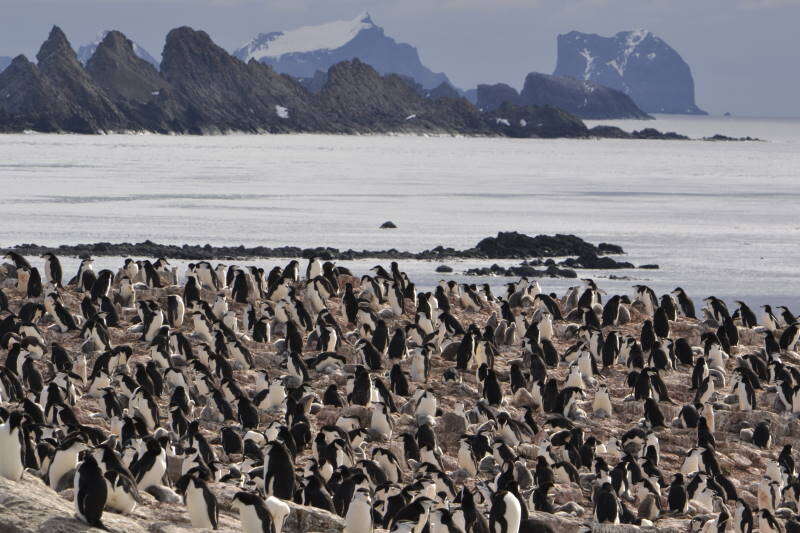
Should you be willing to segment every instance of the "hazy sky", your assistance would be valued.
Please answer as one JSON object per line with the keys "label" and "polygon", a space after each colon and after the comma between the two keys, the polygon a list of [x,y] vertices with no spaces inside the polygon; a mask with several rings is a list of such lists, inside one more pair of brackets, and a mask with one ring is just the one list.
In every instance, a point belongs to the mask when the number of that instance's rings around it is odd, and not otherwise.
{"label": "hazy sky", "polygon": [[695,79],[697,105],[713,113],[731,112],[744,115],[800,116],[798,97],[800,82],[800,49],[796,41],[800,24],[800,0],[344,0],[0,0],[0,56],[24,53],[32,57],[54,23],[60,25],[75,47],[92,40],[101,29],[118,29],[159,57],[167,31],[182,24],[206,30],[218,44],[231,51],[259,32],[274,31],[339,19],[350,19],[364,9],[395,39],[416,45],[425,64],[434,71],[444,71],[457,86],[468,89],[482,82],[504,82],[519,87],[528,71],[552,72],[556,63],[556,35],[573,30],[610,35],[622,30],[642,28],[653,31],[677,50],[691,66]]}

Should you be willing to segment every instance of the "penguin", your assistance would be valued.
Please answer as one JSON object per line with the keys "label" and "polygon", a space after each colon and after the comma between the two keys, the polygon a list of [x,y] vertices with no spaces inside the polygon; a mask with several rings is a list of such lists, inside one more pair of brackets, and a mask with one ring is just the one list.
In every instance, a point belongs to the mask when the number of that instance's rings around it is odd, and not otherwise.
{"label": "penguin", "polygon": [[759,527],[758,530],[761,533],[783,533],[784,529],[774,515],[767,509],[761,509],[757,511]]}
{"label": "penguin", "polygon": [[43,290],[43,286],[40,273],[39,273],[38,269],[34,267],[29,272],[29,277],[27,285],[27,298],[30,300],[34,300],[40,298],[42,295]]}
{"label": "penguin", "polygon": [[592,405],[592,409],[595,416],[607,418],[611,417],[613,413],[612,405],[608,391],[608,388],[606,384],[601,384],[595,394],[595,397]]}
{"label": "penguin", "polygon": [[762,324],[769,332],[774,333],[778,329],[780,322],[774,314],[770,305],[762,305],[764,312],[762,316]]}
{"label": "penguin", "polygon": [[793,350],[795,346],[800,340],[800,324],[795,322],[788,325],[781,335],[779,341],[780,350],[784,351]]}
{"label": "penguin", "polygon": [[769,449],[772,445],[772,438],[768,422],[763,421],[758,423],[754,429],[753,436],[753,444],[760,448]]}
{"label": "penguin", "polygon": [[683,317],[694,319],[696,318],[695,307],[693,302],[681,287],[678,287],[673,290],[671,294],[675,295],[678,301],[678,305],[680,313]]}
{"label": "penguin", "polygon": [[232,507],[238,511],[241,523],[242,533],[271,533],[275,531],[275,525],[265,502],[258,494],[250,492],[240,491],[235,494],[232,503]]}
{"label": "penguin", "polygon": [[686,486],[683,475],[680,473],[676,473],[670,485],[667,498],[669,511],[674,513],[683,514],[687,512],[689,504],[689,499]]}
{"label": "penguin", "polygon": [[185,305],[183,300],[178,294],[170,294],[167,299],[167,318],[169,325],[173,328],[179,328],[183,323],[185,311]]}
{"label": "penguin", "polygon": [[601,486],[595,497],[595,501],[594,520],[601,524],[606,523],[616,525],[620,525],[619,504],[620,503],[611,483],[605,481]]}
{"label": "penguin", "polygon": [[44,269],[46,281],[57,288],[62,288],[63,272],[60,261],[55,254],[48,252],[41,256],[41,258],[45,259]]}
{"label": "penguin", "polygon": [[219,515],[218,503],[215,496],[209,489],[205,481],[197,476],[196,471],[190,471],[179,480],[176,485],[182,494],[184,505],[186,505],[191,523],[193,528],[214,529],[218,529]]}
{"label": "penguin", "polygon": [[102,522],[102,517],[108,496],[107,486],[100,467],[92,454],[85,454],[82,461],[77,467],[74,478],[74,503],[77,517],[91,526],[106,530],[106,528]]}
{"label": "penguin", "polygon": [[284,444],[278,441],[269,441],[266,446],[263,453],[264,459],[263,472],[264,488],[265,494],[288,500],[292,500],[294,496],[295,485],[294,466],[293,461],[288,450]]}
{"label": "penguin", "polygon": [[6,421],[0,427],[0,475],[13,481],[19,481],[24,470],[25,454],[25,436],[22,424],[25,414],[21,411],[12,411]]}
{"label": "penguin", "polygon": [[491,506],[489,517],[489,530],[493,533],[514,533],[519,531],[522,518],[522,509],[520,500],[513,493],[503,490],[501,490],[492,495]]}
{"label": "penguin", "polygon": [[758,322],[755,314],[743,301],[737,300],[735,302],[739,307],[739,316],[741,320],[743,327],[748,328],[753,328],[757,326]]}
{"label": "penguin", "polygon": [[373,506],[370,494],[369,489],[364,487],[358,487],[354,491],[345,516],[345,522],[344,533],[371,533],[373,530]]}
{"label": "penguin", "polygon": [[57,490],[63,477],[69,472],[76,468],[79,461],[79,455],[87,449],[86,438],[81,434],[76,434],[65,439],[56,449],[47,473],[50,488]]}
{"label": "penguin", "polygon": [[145,490],[153,486],[161,485],[162,481],[167,469],[167,462],[165,446],[169,440],[169,436],[163,436],[157,439],[153,437],[146,441],[146,450],[143,455],[136,460],[130,467],[131,472],[135,479],[139,490]]}
{"label": "penguin", "polygon": [[739,497],[736,501],[736,505],[734,513],[733,524],[734,531],[738,533],[752,533],[754,526],[754,519],[751,508],[748,503]]}

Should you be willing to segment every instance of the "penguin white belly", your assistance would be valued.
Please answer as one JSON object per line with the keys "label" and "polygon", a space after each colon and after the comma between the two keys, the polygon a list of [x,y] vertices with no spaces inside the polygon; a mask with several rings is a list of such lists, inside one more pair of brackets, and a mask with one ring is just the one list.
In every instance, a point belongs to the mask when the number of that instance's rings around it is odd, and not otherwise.
{"label": "penguin white belly", "polygon": [[154,464],[150,470],[146,473],[138,485],[139,489],[143,490],[156,485],[161,485],[163,477],[166,471],[166,455],[162,452],[156,459]]}
{"label": "penguin white belly", "polygon": [[419,401],[416,410],[416,416],[435,416],[437,408],[437,400],[435,396],[430,392],[426,393],[423,392],[424,396]]}
{"label": "penguin white belly", "polygon": [[422,382],[426,381],[425,374],[425,365],[424,356],[420,354],[413,355],[410,371],[411,380],[414,382]]}
{"label": "penguin white belly", "polygon": [[290,512],[290,507],[285,503],[279,499],[273,496],[269,496],[265,501],[265,504],[272,518],[275,530],[275,533],[281,533],[286,519]]}
{"label": "penguin white belly", "polygon": [[387,439],[391,438],[392,428],[383,412],[378,409],[374,408],[373,409],[370,426],[371,430],[378,433]]}
{"label": "penguin white belly", "polygon": [[244,506],[240,508],[240,518],[242,533],[263,533],[262,523],[258,516],[254,507],[250,506]]}
{"label": "penguin white belly", "polygon": [[521,520],[521,506],[518,499],[509,493],[503,498],[506,505],[505,518],[507,527],[506,528],[506,533],[514,533],[519,532]]}
{"label": "penguin white belly", "polygon": [[76,468],[78,461],[78,452],[66,451],[57,451],[50,466],[49,472],[49,486],[55,491],[61,478],[70,471]]}
{"label": "penguin white belly", "polygon": [[132,494],[129,493],[121,486],[112,487],[106,480],[106,484],[108,489],[108,498],[106,504],[107,508],[121,514],[131,514],[134,510],[137,504],[137,503]]}
{"label": "penguin white belly", "polygon": [[462,444],[459,449],[458,456],[458,463],[459,467],[463,469],[471,476],[477,475],[477,469],[472,454],[471,449],[467,446]]}
{"label": "penguin white belly", "polygon": [[186,504],[191,524],[195,528],[199,528],[212,529],[212,524],[209,517],[208,508],[202,490],[195,488],[191,482],[186,493]]}
{"label": "penguin white belly", "polygon": [[612,405],[610,401],[609,395],[606,393],[598,393],[595,397],[593,404],[593,412],[597,413],[598,411],[602,411],[608,416],[612,415]]}
{"label": "penguin white belly", "polygon": [[371,533],[372,529],[372,524],[371,507],[366,501],[357,501],[351,503],[345,518],[346,522],[344,533]]}
{"label": "penguin white belly", "polygon": [[21,459],[21,453],[22,451],[16,429],[13,434],[9,434],[8,425],[4,425],[0,427],[0,475],[8,479],[16,481],[21,478],[24,468]]}

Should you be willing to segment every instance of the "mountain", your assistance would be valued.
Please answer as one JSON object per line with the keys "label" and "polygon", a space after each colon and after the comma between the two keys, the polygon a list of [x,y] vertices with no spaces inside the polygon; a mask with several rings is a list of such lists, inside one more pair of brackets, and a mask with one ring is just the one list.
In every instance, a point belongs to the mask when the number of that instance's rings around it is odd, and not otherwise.
{"label": "mountain", "polygon": [[522,91],[518,93],[514,88],[505,84],[487,85],[479,85],[477,93],[477,106],[484,111],[493,111],[505,103],[523,106],[548,106],[558,108],[584,119],[618,119],[622,118],[647,119],[651,117],[638,108],[630,97],[619,91],[587,81],[566,77],[559,77],[533,72],[526,77]]}
{"label": "mountain", "polygon": [[233,132],[264,133],[314,132],[325,133],[426,133],[522,137],[584,137],[605,135],[619,137],[620,130],[588,130],[578,117],[554,106],[528,106],[529,82],[516,105],[507,102],[492,111],[483,112],[444,83],[428,91],[410,77],[396,74],[383,75],[359,59],[341,61],[314,79],[314,91],[308,90],[301,82],[253,59],[245,64],[215,44],[205,32],[183,27],[172,30],[167,36],[160,71],[135,53],[135,44],[117,31],[108,32],[84,67],[61,30],[55,26],[37,55],[38,65],[19,55],[0,75],[0,132],[26,131],[94,133],[137,131],[198,134]]}
{"label": "mountain", "polygon": [[[84,45],[80,47],[77,54],[80,62],[85,65],[93,55],[99,45],[105,38],[109,32],[108,30],[100,33],[94,42]],[[159,62],[146,50],[134,41],[133,48],[135,55],[151,64],[158,69]]]}
{"label": "mountain", "polygon": [[650,32],[642,30],[619,32],[611,38],[574,31],[558,36],[557,65],[554,74],[589,81],[621,91],[630,96],[643,111],[650,113],[707,114],[695,105],[694,83],[690,67],[677,52],[664,41]]}
{"label": "mountain", "polygon": [[299,78],[313,78],[318,71],[326,72],[333,64],[356,58],[372,66],[381,74],[398,74],[411,77],[425,89],[433,89],[450,80],[442,73],[434,73],[422,64],[416,48],[408,44],[399,43],[386,35],[383,29],[375,24],[368,13],[363,13],[352,20],[330,22],[316,26],[305,26],[293,30],[262,33],[233,53],[245,62],[253,59],[271,66],[277,71]]}
{"label": "mountain", "polygon": [[0,72],[1,72],[10,65],[13,59],[13,58],[5,56],[0,56]]}

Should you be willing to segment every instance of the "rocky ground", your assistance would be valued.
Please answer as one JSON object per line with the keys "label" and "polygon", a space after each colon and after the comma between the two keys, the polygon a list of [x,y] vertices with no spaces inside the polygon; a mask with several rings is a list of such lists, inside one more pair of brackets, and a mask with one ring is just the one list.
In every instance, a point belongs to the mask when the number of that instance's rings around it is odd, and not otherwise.
{"label": "rocky ground", "polygon": [[[776,458],[783,444],[794,442],[800,434],[800,423],[790,414],[777,410],[774,386],[758,392],[758,408],[751,412],[740,412],[729,401],[729,385],[719,382],[715,398],[717,454],[722,471],[735,484],[740,496],[756,508],[757,485],[769,460]],[[72,517],[71,488],[56,493],[42,483],[33,472],[26,473],[20,484],[0,479],[0,533],[44,531],[75,532],[87,529]],[[491,464],[475,480],[458,468],[456,457],[461,434],[470,431],[463,419],[452,414],[458,402],[470,408],[482,397],[474,372],[465,373],[461,383],[443,383],[442,373],[455,366],[453,340],[443,342],[442,353],[433,356],[428,387],[435,392],[440,404],[435,429],[444,455],[443,464],[456,483],[473,487],[477,481],[493,480],[495,469]],[[625,383],[628,369],[618,365],[603,372],[586,390],[586,399],[580,402],[573,422],[602,442],[621,435],[639,423],[643,415],[642,402],[625,400],[632,391]],[[556,507],[565,506],[567,511],[554,515],[536,512],[530,516],[551,526],[553,531],[577,531],[586,524],[596,531],[633,531],[636,526],[612,527],[591,524],[593,505],[589,500],[589,488],[576,483],[557,483],[552,493]],[[178,532],[191,526],[182,503],[162,503],[145,494],[145,501],[129,517],[107,513],[103,519],[112,531]],[[696,430],[671,427],[657,431],[661,451],[659,467],[669,482],[682,463],[684,453],[696,444]],[[508,381],[509,363],[523,356],[519,337],[509,344],[498,344],[499,355],[495,363],[506,397],[500,409],[521,420],[524,406],[532,404],[528,395],[511,395]],[[290,533],[305,531],[337,531],[343,529],[343,520],[322,511],[295,505],[286,529]],[[674,404],[659,404],[668,421],[675,417],[683,404],[692,403],[691,368],[682,366],[663,376]],[[368,428],[370,410],[356,406],[339,409],[316,402],[311,409],[312,435],[323,425],[335,423],[341,414],[355,414]],[[135,349],[132,364],[149,360],[147,344],[139,341],[139,334],[126,331],[134,313],[120,308],[125,327],[110,329],[112,345],[129,344]],[[393,439],[384,443],[402,457],[401,432],[417,430],[412,406],[398,396]],[[257,368],[267,369],[271,376],[284,373],[283,358],[272,344],[245,342],[254,355]],[[214,483],[210,485],[221,503],[221,531],[239,531],[238,515],[230,507],[230,499],[237,489],[234,484]],[[692,346],[700,346],[702,333],[716,329],[698,320],[681,318],[671,323],[671,338],[685,337]],[[770,421],[775,443],[770,449],[761,449],[742,439],[742,430],[764,420]],[[81,423],[110,429],[101,416],[97,400],[84,395],[75,408]],[[664,516],[656,522],[656,531],[687,531],[692,516],[709,514],[709,510],[694,508],[686,515]],[[595,418],[591,410],[596,384],[605,382],[611,395],[614,411],[610,418]],[[349,366],[342,372],[318,374],[312,370],[309,384],[320,398],[329,384],[335,383],[344,390]],[[467,311],[453,301],[453,314],[465,327],[473,322],[481,327],[499,310],[489,306],[479,311]],[[739,327],[740,345],[732,348],[732,356],[760,351],[764,337],[756,330]],[[610,329],[638,338],[645,318],[638,303],[630,306],[631,321]],[[46,343],[59,342],[71,353],[79,353],[82,340],[74,333],[61,333],[46,329]],[[554,343],[560,355],[577,341],[567,323],[556,323]],[[547,436],[546,429],[516,451],[531,471],[536,467],[534,445]],[[137,299],[155,299],[165,308],[167,295],[183,293],[180,287],[137,291]],[[14,312],[24,297],[15,287],[16,280],[9,276],[2,285]],[[235,371],[240,387],[252,396],[256,392],[252,371]],[[69,289],[63,296],[65,304],[77,315],[83,295]],[[218,445],[220,424],[204,419],[203,430],[209,441]],[[339,297],[327,303],[338,322],[346,328]],[[404,316],[387,320],[390,332],[411,319],[410,307]],[[176,482],[179,472],[180,457],[170,459],[169,481]],[[568,373],[564,364],[548,372],[563,385]],[[357,357],[349,342],[340,349],[353,364]],[[281,418],[279,413],[262,413],[262,425]],[[800,360],[792,351],[784,355],[784,363],[797,364]],[[727,377],[731,376],[736,363],[733,356],[727,362]],[[534,417],[541,427],[549,415],[540,412]],[[341,277],[339,283],[361,284],[357,278]],[[610,454],[605,457],[612,467],[619,458]],[[191,321],[187,319],[182,329],[191,334]],[[241,315],[244,305],[230,304]],[[214,293],[204,291],[203,298],[211,300]],[[637,502],[626,502],[635,511]],[[408,481],[412,474],[404,464]],[[41,366],[46,380],[49,370]],[[161,406],[166,413],[166,401],[162,399]],[[43,319],[43,331],[50,319]]]}

